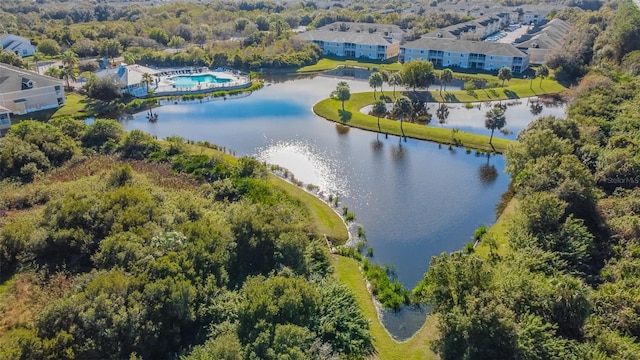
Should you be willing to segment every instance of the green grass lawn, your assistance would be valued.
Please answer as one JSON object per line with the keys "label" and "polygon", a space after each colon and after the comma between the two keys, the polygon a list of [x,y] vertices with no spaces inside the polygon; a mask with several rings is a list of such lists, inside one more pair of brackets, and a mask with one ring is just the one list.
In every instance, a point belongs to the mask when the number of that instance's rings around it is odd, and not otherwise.
{"label": "green grass lawn", "polygon": [[61,117],[70,117],[83,120],[88,117],[96,117],[109,110],[110,105],[87,97],[76,93],[66,93],[66,103],[64,106],[54,109],[39,111],[24,115],[16,116],[12,116],[12,120],[18,121],[31,119],[45,121]]}
{"label": "green grass lawn", "polygon": [[378,62],[372,61],[364,62],[356,60],[345,60],[337,59],[321,58],[316,64],[303,67],[297,70],[297,72],[302,73],[317,72],[331,70],[339,66],[366,68],[372,69],[376,68],[380,70],[397,71],[401,69],[402,64],[398,62]]}
{"label": "green grass lawn", "polygon": [[366,287],[365,279],[358,266],[358,263],[353,259],[336,255],[332,255],[332,263],[336,271],[336,277],[345,284],[354,292],[359,306],[364,315],[370,321],[370,330],[374,340],[374,345],[376,352],[373,358],[384,360],[424,360],[437,359],[437,356],[430,350],[430,344],[437,337],[436,322],[436,317],[430,315],[426,322],[420,330],[410,339],[404,342],[398,342],[391,338],[384,328],[378,317],[376,309],[370,294]]}
{"label": "green grass lawn", "polygon": [[297,186],[290,183],[274,175],[270,177],[270,182],[276,187],[281,189],[300,200],[305,204],[310,213],[312,221],[318,234],[325,234],[334,245],[342,245],[348,240],[348,234],[346,226],[341,218],[328,204]]}
{"label": "green grass lawn", "polygon": [[[508,227],[508,223],[515,213],[518,207],[519,200],[514,197],[509,202],[496,222],[488,231],[487,235],[494,237],[497,243],[498,247],[496,251],[498,255],[504,255],[511,251],[506,233]],[[490,247],[484,242],[480,242],[474,252],[484,258],[488,258]]]}
{"label": "green grass lawn", "polygon": [[[533,96],[557,94],[567,90],[564,86],[552,79],[546,78],[541,82],[540,80],[512,79],[506,83],[506,87],[500,88],[476,90],[472,92],[462,91],[417,91],[420,97],[433,102],[461,103],[503,100],[527,98]],[[351,94],[351,100],[346,101],[344,111],[342,111],[341,102],[330,98],[321,101],[314,106],[314,113],[326,119],[361,129],[378,132],[377,118],[361,113],[359,110],[375,101],[373,92]],[[445,144],[454,144],[452,136],[452,130],[448,129],[405,122],[403,126],[406,137],[437,142]],[[503,152],[512,140],[493,138],[493,149],[489,142],[489,130],[484,134],[475,134],[463,132],[459,132],[454,136],[461,141],[462,146],[485,151]],[[401,136],[400,121],[385,119],[380,119],[380,132],[395,135]],[[395,97],[392,91],[384,91],[384,95],[393,101]],[[414,93],[409,91],[404,94],[411,95]],[[401,92],[396,92],[397,97]],[[491,77],[494,81],[496,77]]]}
{"label": "green grass lawn", "polygon": [[[319,235],[325,234],[334,245],[342,245],[347,241],[348,237],[347,229],[341,217],[325,202],[301,188],[282,179],[274,175],[270,175],[269,180],[272,185],[288,193],[303,202],[309,211],[315,230]],[[188,145],[188,152],[194,154],[205,154],[211,156],[222,156],[227,161],[233,164],[237,163],[238,159],[230,155],[224,153],[218,150],[203,146],[193,145]]]}
{"label": "green grass lawn", "polygon": [[[351,94],[351,100],[345,102],[345,112],[341,108],[341,102],[330,98],[321,101],[313,107],[314,113],[326,119],[346,125],[370,131],[378,132],[377,118],[360,112],[361,108],[374,102],[373,92]],[[454,144],[452,137],[453,131],[449,129],[405,122],[403,123],[404,132],[407,137],[438,142],[444,144]],[[473,134],[459,131],[454,137],[462,142],[462,146],[485,151],[493,151],[489,141],[489,130],[486,135]],[[400,136],[401,134],[400,121],[380,118],[380,132]],[[502,153],[511,140],[493,138],[493,144],[496,152]],[[392,91],[385,91],[384,95],[393,99]]]}

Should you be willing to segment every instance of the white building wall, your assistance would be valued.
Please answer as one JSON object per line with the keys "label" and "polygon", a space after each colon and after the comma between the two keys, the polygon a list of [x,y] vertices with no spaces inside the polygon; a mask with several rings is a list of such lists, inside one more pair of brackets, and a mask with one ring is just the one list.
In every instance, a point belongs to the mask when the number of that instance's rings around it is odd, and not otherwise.
{"label": "white building wall", "polygon": [[33,89],[0,94],[0,105],[10,110],[12,113],[21,115],[26,113],[60,107],[66,103],[66,97],[63,88],[62,83],[55,85],[40,87]]}
{"label": "white building wall", "polygon": [[[489,71],[498,70],[503,67],[513,68],[514,56],[509,56],[485,54],[486,56],[483,69]],[[444,51],[443,60],[443,67],[452,67],[469,68],[469,60],[470,54],[457,52]],[[429,60],[428,54],[430,50],[426,49],[415,49],[403,48],[404,51],[401,50],[403,61],[406,62],[417,59],[424,60]],[[521,72],[527,69],[529,64],[528,56],[522,56]]]}

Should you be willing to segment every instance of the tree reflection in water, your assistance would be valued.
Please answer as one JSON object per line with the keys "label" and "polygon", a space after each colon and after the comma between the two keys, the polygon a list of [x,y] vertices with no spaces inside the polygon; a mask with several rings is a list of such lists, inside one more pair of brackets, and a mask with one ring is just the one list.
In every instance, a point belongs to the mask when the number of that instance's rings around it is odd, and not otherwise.
{"label": "tree reflection in water", "polygon": [[378,151],[382,149],[383,147],[383,143],[379,138],[379,133],[376,133],[376,139],[372,141],[371,146],[374,151]]}
{"label": "tree reflection in water", "polygon": [[495,182],[498,176],[498,172],[495,165],[489,163],[490,157],[487,153],[487,163],[480,166],[478,176],[479,180],[481,181],[483,185],[489,185]]}
{"label": "tree reflection in water", "polygon": [[350,128],[350,127],[339,124],[336,124],[336,129],[339,135],[344,135],[348,133]]}

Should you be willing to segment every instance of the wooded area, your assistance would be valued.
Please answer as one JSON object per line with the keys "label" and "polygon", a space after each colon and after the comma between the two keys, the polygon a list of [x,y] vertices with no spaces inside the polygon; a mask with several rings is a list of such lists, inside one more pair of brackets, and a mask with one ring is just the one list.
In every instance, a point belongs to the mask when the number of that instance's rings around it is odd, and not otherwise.
{"label": "wooded area", "polygon": [[506,227],[507,251],[498,251],[500,239],[485,235],[482,246],[489,247],[488,256],[456,253],[432,259],[428,272],[414,292],[422,300],[433,304],[439,319],[440,338],[434,347],[443,359],[513,358],[526,359],[636,359],[640,351],[640,311],[637,305],[640,276],[638,208],[640,173],[638,152],[640,121],[638,110],[640,102],[637,55],[640,49],[640,11],[630,0],[604,7],[600,12],[566,12],[576,26],[569,36],[569,45],[553,56],[563,63],[561,72],[570,77],[589,72],[572,91],[572,99],[566,119],[547,117],[533,121],[506,152],[507,171],[512,177],[518,206]]}
{"label": "wooded area", "polygon": [[0,321],[0,358],[19,359],[131,358],[240,359],[323,359],[334,356],[361,358],[373,350],[368,325],[349,290],[334,280],[324,239],[314,228],[304,204],[269,183],[266,166],[250,158],[232,159],[210,149],[192,147],[179,137],[160,142],[137,129],[125,134],[118,122],[100,119],[90,125],[66,118],[49,124],[24,120],[0,140],[0,176],[3,180],[0,196],[0,262],[3,285]]}

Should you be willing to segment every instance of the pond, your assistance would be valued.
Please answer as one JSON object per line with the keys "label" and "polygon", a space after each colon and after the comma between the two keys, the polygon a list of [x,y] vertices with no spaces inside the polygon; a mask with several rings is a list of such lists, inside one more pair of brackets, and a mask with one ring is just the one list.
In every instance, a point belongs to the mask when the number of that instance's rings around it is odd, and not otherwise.
{"label": "pond", "polygon": [[[311,78],[275,83],[244,98],[190,104],[168,105],[156,109],[159,118],[157,123],[150,123],[143,112],[122,123],[127,130],[140,129],[160,138],[175,135],[197,141],[208,141],[232,150],[237,156],[250,155],[286,167],[301,181],[318,185],[324,192],[338,194],[341,206],[348,207],[365,230],[369,246],[374,248],[373,262],[394,265],[399,280],[411,289],[421,280],[431,258],[445,252],[460,250],[470,240],[475,228],[495,222],[494,208],[511,180],[504,172],[504,159],[500,156],[482,157],[466,153],[465,149],[453,149],[433,143],[409,139],[405,142],[398,138],[341,126],[318,117],[311,112],[313,104],[327,97],[341,79],[319,76]],[[411,335],[419,326],[411,326],[398,314],[398,321],[384,321],[388,329],[400,338]],[[462,128],[464,120],[481,112],[464,109],[450,114],[448,122]],[[371,91],[366,81],[348,80],[352,92]],[[534,117],[528,111],[521,111],[522,122],[531,121]],[[395,315],[386,316],[392,320]]]}

